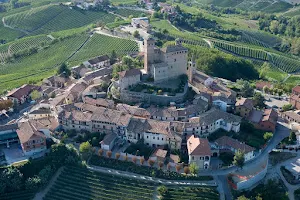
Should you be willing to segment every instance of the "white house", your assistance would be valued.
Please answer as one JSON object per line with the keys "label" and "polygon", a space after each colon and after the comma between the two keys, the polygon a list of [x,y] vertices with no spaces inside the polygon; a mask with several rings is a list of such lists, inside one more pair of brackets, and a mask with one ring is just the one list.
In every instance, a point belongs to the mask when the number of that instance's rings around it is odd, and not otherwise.
{"label": "white house", "polygon": [[215,143],[220,151],[225,150],[225,151],[228,150],[234,153],[238,152],[236,151],[240,151],[244,152],[245,156],[244,154],[245,161],[247,161],[252,159],[255,157],[254,152],[255,148],[252,147],[246,144],[234,139],[227,136],[222,136],[224,137],[218,138],[215,142]]}
{"label": "white house", "polygon": [[110,59],[108,55],[102,55],[104,56],[100,56],[89,60],[82,63],[87,67],[91,67],[96,68],[100,69],[98,68],[106,67],[110,66]]}
{"label": "white house", "polygon": [[113,132],[111,133],[106,135],[102,141],[100,142],[101,146],[101,148],[108,151],[108,150],[112,150],[115,144],[116,138],[117,140],[117,135]]}

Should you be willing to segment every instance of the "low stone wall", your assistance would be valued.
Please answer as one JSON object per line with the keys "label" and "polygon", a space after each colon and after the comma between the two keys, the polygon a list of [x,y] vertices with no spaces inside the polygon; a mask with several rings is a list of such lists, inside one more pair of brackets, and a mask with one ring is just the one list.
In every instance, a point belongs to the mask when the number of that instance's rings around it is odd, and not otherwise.
{"label": "low stone wall", "polygon": [[129,103],[138,103],[142,102],[151,103],[162,105],[169,105],[171,101],[172,102],[181,103],[184,101],[188,91],[188,84],[186,84],[183,93],[177,93],[176,96],[167,96],[152,94],[143,93],[139,92],[135,92],[127,90],[122,90],[120,94],[120,99],[122,102]]}

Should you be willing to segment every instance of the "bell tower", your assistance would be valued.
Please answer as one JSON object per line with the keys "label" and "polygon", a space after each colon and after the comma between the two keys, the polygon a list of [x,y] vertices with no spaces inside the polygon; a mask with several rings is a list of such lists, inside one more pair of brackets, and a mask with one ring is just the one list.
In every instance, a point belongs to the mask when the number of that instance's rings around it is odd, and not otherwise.
{"label": "bell tower", "polygon": [[144,42],[143,46],[144,48],[144,69],[149,75],[149,73],[151,70],[150,68],[152,63],[153,63],[155,55],[154,49],[155,47],[155,40],[152,38],[147,38],[149,39],[145,39]]}
{"label": "bell tower", "polygon": [[188,79],[191,84],[193,79],[193,75],[195,72],[196,68],[196,64],[195,59],[193,54],[192,57],[190,61],[188,62],[187,71]]}

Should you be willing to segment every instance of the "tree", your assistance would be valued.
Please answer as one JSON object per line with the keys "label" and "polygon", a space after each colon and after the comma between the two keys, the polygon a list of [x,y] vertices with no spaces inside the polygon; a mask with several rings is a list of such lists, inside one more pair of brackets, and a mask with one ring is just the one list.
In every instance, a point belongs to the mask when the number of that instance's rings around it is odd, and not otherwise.
{"label": "tree", "polygon": [[25,182],[25,186],[26,190],[37,190],[41,184],[41,179],[39,178],[41,177],[36,176],[28,178]]}
{"label": "tree", "polygon": [[139,32],[136,30],[135,30],[133,34],[133,35],[135,38],[139,38],[140,36]]}
{"label": "tree", "polygon": [[87,141],[88,142],[84,142],[80,144],[79,150],[82,155],[82,158],[85,160],[87,160],[90,155],[92,151],[92,145]]}
{"label": "tree", "polygon": [[240,150],[238,150],[235,154],[233,164],[241,168],[241,170],[244,165],[245,160],[244,156],[244,152]]}
{"label": "tree", "polygon": [[236,199],[239,200],[249,200],[251,199],[247,198],[243,195],[244,196],[240,196]]}
{"label": "tree", "polygon": [[191,163],[189,167],[190,169],[191,174],[195,174],[194,175],[198,174],[199,168],[196,164],[197,163],[192,162],[194,163]]}
{"label": "tree", "polygon": [[291,110],[292,110],[293,106],[291,104],[287,104],[283,106],[282,109],[284,112]]}
{"label": "tree", "polygon": [[297,140],[295,132],[291,132],[289,138],[289,143],[292,144]]}
{"label": "tree", "polygon": [[116,160],[119,160],[120,156],[120,153],[116,153],[115,156]]}
{"label": "tree", "polygon": [[157,190],[159,194],[159,195],[163,196],[166,195],[166,194],[168,191],[167,187],[163,185],[161,187],[160,185],[157,189]]}
{"label": "tree", "polygon": [[164,165],[163,162],[160,162],[158,163],[159,169],[162,169],[163,165]]}
{"label": "tree", "polygon": [[106,154],[108,158],[111,158],[112,155],[112,151],[107,151]]}
{"label": "tree", "polygon": [[103,154],[103,149],[99,149],[98,152],[98,156],[102,156]]}
{"label": "tree", "polygon": [[266,94],[268,94],[270,92],[270,88],[269,87],[265,85],[263,88],[263,92]]}
{"label": "tree", "polygon": [[62,74],[66,77],[69,77],[71,75],[71,71],[70,70],[65,63],[62,63],[60,67],[58,69],[57,74],[60,74],[58,75]]}
{"label": "tree", "polygon": [[124,156],[123,157],[124,161],[127,161],[128,160],[128,156],[126,155]]}
{"label": "tree", "polygon": [[0,110],[9,110],[7,109],[12,108],[13,104],[14,103],[10,100],[3,100],[1,101],[0,102]]}
{"label": "tree", "polygon": [[132,158],[132,162],[135,163],[136,163],[137,159],[135,156],[133,157]]}
{"label": "tree", "polygon": [[154,161],[150,159],[148,161],[149,166],[152,167],[153,167],[153,166],[155,162],[156,161]]}
{"label": "tree", "polygon": [[271,132],[267,132],[265,133],[264,133],[263,137],[265,141],[266,141],[270,140],[273,136],[273,133]]}
{"label": "tree", "polygon": [[31,92],[30,96],[32,100],[35,100],[40,98],[41,97],[41,93],[39,91],[35,90]]}
{"label": "tree", "polygon": [[243,81],[240,82],[241,86],[241,90],[240,88],[241,94],[243,97],[252,97],[254,92],[254,89],[253,88],[248,81],[241,80]]}
{"label": "tree", "polygon": [[190,172],[190,171],[189,167],[185,166],[187,167],[184,167],[184,172],[185,174],[189,174]]}
{"label": "tree", "polygon": [[111,53],[110,60],[110,64],[114,64],[117,60],[117,55],[115,50],[114,49]]}
{"label": "tree", "polygon": [[171,168],[171,164],[169,162],[167,165],[167,170],[169,171]]}
{"label": "tree", "polygon": [[140,160],[140,164],[143,165],[145,160],[144,157],[141,157]]}
{"label": "tree", "polygon": [[254,95],[253,99],[256,106],[260,108],[263,108],[265,106],[264,101],[265,100],[263,95],[261,93],[257,92],[254,94]]}
{"label": "tree", "polygon": [[23,175],[17,168],[13,167],[10,167],[2,171],[2,174],[0,174],[0,182],[5,184],[2,185],[3,188],[1,189],[6,192],[14,192],[20,190],[22,186],[22,183]]}
{"label": "tree", "polygon": [[181,165],[179,164],[177,164],[176,167],[175,166],[177,173],[178,171],[178,174],[181,169]]}
{"label": "tree", "polygon": [[52,175],[53,173],[53,171],[50,165],[45,166],[39,173],[38,176],[39,177],[41,181],[41,185],[45,185],[49,182],[48,181]]}
{"label": "tree", "polygon": [[278,89],[277,93],[279,97],[280,98],[283,94],[283,90],[282,89]]}

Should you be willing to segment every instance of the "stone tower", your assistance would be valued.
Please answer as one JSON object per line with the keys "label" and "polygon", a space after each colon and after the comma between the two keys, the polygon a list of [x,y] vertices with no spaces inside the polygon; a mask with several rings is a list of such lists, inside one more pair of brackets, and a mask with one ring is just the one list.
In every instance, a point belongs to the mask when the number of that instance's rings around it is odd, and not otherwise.
{"label": "stone tower", "polygon": [[196,64],[194,56],[194,54],[191,59],[188,63],[187,69],[188,77],[189,82],[192,83],[193,78],[193,74],[195,73],[196,68]]}
{"label": "stone tower", "polygon": [[144,70],[148,73],[150,72],[150,68],[152,63],[154,62],[155,56],[155,50],[154,52],[155,44],[155,40],[153,38],[149,38],[144,40]]}

